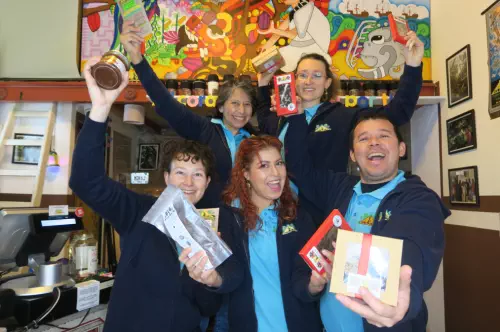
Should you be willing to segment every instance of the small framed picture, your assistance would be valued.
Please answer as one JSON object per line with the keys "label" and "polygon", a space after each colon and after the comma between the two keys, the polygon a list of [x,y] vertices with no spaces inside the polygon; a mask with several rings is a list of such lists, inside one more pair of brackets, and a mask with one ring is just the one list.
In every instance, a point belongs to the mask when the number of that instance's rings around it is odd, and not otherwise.
{"label": "small framed picture", "polygon": [[[18,145],[13,147],[12,163],[17,164],[22,164],[37,165],[39,161],[40,157],[41,150],[41,146],[30,146]],[[32,134],[14,133],[14,139],[35,140],[43,140],[43,135],[36,134]]]}
{"label": "small framed picture", "polygon": [[469,150],[477,148],[476,132],[475,119],[475,113],[473,109],[469,111],[447,120],[447,129],[448,151],[449,154],[452,154]]}
{"label": "small framed picture", "polygon": [[138,170],[156,170],[158,167],[159,156],[160,144],[139,144],[139,151]]}
{"label": "small framed picture", "polygon": [[472,98],[472,86],[471,63],[471,58],[470,45],[467,45],[448,58],[446,60],[448,106],[452,107]]}
{"label": "small framed picture", "polygon": [[449,183],[449,192],[450,204],[457,205],[479,206],[479,202],[478,175],[478,171],[477,166],[470,166],[461,168],[449,169],[448,173]]}

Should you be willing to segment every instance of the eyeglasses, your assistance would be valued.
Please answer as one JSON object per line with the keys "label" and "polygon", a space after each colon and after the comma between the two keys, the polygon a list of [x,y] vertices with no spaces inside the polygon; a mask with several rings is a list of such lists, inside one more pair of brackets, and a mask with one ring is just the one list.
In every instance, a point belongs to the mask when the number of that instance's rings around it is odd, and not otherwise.
{"label": "eyeglasses", "polygon": [[309,78],[311,78],[311,80],[317,81],[321,80],[324,76],[324,74],[320,72],[314,72],[311,74],[309,74],[305,72],[301,72],[296,74],[296,79],[299,80],[305,81],[306,80]]}

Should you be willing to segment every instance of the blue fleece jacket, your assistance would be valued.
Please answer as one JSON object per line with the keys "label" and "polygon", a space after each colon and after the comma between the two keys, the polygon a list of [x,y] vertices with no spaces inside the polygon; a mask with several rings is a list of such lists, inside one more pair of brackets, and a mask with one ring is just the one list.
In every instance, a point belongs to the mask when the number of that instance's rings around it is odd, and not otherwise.
{"label": "blue fleece jacket", "polygon": [[[330,170],[337,172],[346,172],[348,163],[349,149],[349,133],[357,115],[364,108],[348,108],[337,102],[324,102],[319,108],[309,123],[306,136],[304,137],[308,152],[313,164],[317,169]],[[405,65],[404,72],[400,79],[397,93],[388,105],[375,108],[378,112],[386,112],[388,117],[398,126],[402,125],[410,121],[416,107],[422,85],[422,67],[413,67]],[[275,112],[270,112],[270,87],[259,87],[258,95],[257,117],[261,133],[270,135],[279,136],[282,131],[287,128],[288,118],[277,116]],[[301,204],[311,215],[315,223],[319,226],[326,216],[321,213],[310,200],[299,192],[299,200]],[[289,127],[287,131],[290,135],[295,133]],[[287,149],[287,144],[285,140],[285,152]]]}
{"label": "blue fleece jacket", "polygon": [[[430,289],[438,271],[444,250],[444,220],[450,215],[450,211],[445,207],[438,195],[424,184],[418,176],[410,176],[400,183],[382,199],[378,208],[370,234],[401,239],[403,240],[403,248],[402,265],[408,265],[412,267],[411,291],[410,306],[404,319],[393,327],[384,330],[395,332],[424,332],[427,320],[427,313],[422,293]],[[308,153],[306,140],[308,128],[304,115],[289,117],[290,126],[286,139],[286,144],[289,148],[286,156],[287,166],[302,194],[315,204],[318,209],[326,214],[334,209],[338,209],[345,216],[353,193],[353,187],[359,181],[359,177],[315,168]],[[364,331],[379,331],[379,329],[364,320]]]}
{"label": "blue fleece jacket", "polygon": [[[170,94],[165,86],[158,78],[146,60],[142,60],[139,64],[132,66],[148,95],[154,103],[158,114],[168,121],[170,125],[176,132],[180,136],[187,139],[198,141],[209,146],[215,154],[216,160],[216,175],[211,181],[206,191],[204,196],[197,205],[199,208],[209,208],[217,206],[220,202],[221,193],[224,187],[228,182],[233,164],[230,148],[226,139],[223,128],[220,123],[215,123],[208,117],[198,115],[187,107],[179,102]],[[251,135],[256,133],[255,129],[249,124],[243,128]]]}
{"label": "blue fleece jacket", "polygon": [[[321,332],[322,328],[318,305],[322,293],[312,296],[308,290],[311,271],[298,253],[303,246],[315,231],[315,227],[307,213],[303,209],[299,209],[297,217],[288,227],[278,226],[276,237],[282,296],[285,316],[289,332]],[[255,307],[255,301],[253,293],[253,284],[250,266],[249,235],[243,228],[243,217],[237,208],[224,206],[220,209],[219,220],[219,229],[221,236],[231,248],[234,255],[243,267],[243,279],[231,278],[226,278],[218,291],[225,294],[230,290],[228,310],[229,331],[247,332],[257,332],[257,321]],[[239,276],[239,272],[234,274]]]}
{"label": "blue fleece jacket", "polygon": [[[70,184],[71,189],[90,207],[113,225],[120,235],[126,237],[127,244],[122,252],[108,309],[105,325],[105,332],[174,331],[199,331],[200,317],[214,315],[220,306],[220,295],[209,291],[190,278],[186,268],[181,270],[175,243],[153,226],[141,221],[143,217],[154,203],[157,198],[132,192],[119,183],[112,180],[106,176],[104,165],[106,124],[95,122],[87,118],[81,131],[74,151]],[[233,258],[229,257],[227,266],[231,266]],[[222,269],[218,272],[224,277],[225,273]],[[234,275],[234,281],[242,278]]]}

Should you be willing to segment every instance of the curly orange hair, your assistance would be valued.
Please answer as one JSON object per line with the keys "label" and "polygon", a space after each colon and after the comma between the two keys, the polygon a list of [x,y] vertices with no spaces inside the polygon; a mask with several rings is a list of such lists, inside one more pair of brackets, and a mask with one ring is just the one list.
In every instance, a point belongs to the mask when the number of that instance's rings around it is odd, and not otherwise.
{"label": "curly orange hair", "polygon": [[[257,208],[252,202],[250,196],[250,190],[247,185],[244,172],[250,170],[250,166],[255,158],[259,158],[258,152],[265,149],[273,148],[280,152],[283,144],[276,137],[268,136],[255,136],[242,141],[236,154],[235,163],[231,173],[231,179],[223,194],[223,200],[225,204],[230,205],[235,199],[239,199],[240,203],[240,209],[244,217],[244,229],[247,231],[256,229],[258,222],[260,227],[262,222],[259,217]],[[279,200],[275,201],[275,207],[278,212],[278,222],[280,226],[284,223],[291,222],[295,219],[297,211],[297,203],[291,191],[288,178],[286,178],[282,194]]]}

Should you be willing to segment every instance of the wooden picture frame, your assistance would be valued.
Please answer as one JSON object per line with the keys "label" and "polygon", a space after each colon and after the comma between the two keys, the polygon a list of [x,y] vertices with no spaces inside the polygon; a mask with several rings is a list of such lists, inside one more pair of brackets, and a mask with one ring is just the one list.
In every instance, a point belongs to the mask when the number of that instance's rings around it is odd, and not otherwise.
{"label": "wooden picture frame", "polygon": [[455,205],[480,206],[480,199],[478,181],[478,170],[477,166],[470,166],[451,169],[448,170],[449,190],[449,196],[450,204]]}
{"label": "wooden picture frame", "polygon": [[475,110],[470,110],[465,112],[446,121],[448,148],[448,154],[453,154],[470,150],[477,148],[477,138],[475,120]]}
{"label": "wooden picture frame", "polygon": [[455,106],[472,98],[472,86],[471,63],[471,58],[470,43],[446,59],[447,90],[448,100],[448,107],[450,108]]}
{"label": "wooden picture frame", "polygon": [[[15,164],[38,165],[40,158],[41,150],[41,146],[31,146],[17,145],[13,146],[12,159],[12,163]],[[14,133],[14,139],[39,140],[43,140],[44,135],[40,134]]]}
{"label": "wooden picture frame", "polygon": [[143,171],[149,171],[156,170],[158,167],[160,147],[160,144],[156,143],[151,143],[149,144],[139,144],[138,163],[138,170]]}

